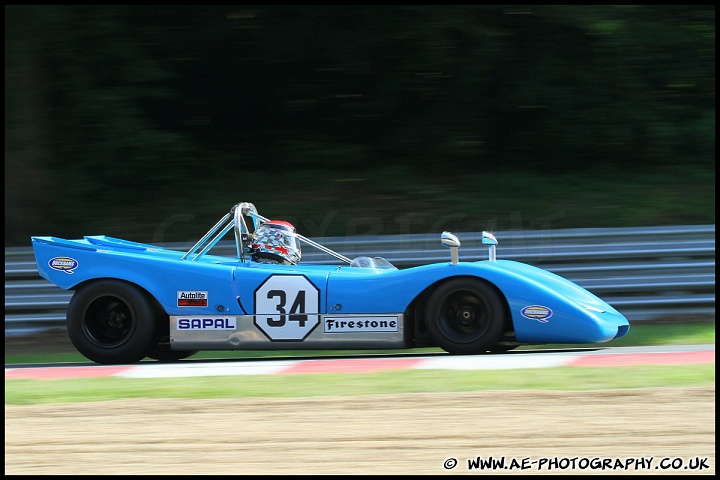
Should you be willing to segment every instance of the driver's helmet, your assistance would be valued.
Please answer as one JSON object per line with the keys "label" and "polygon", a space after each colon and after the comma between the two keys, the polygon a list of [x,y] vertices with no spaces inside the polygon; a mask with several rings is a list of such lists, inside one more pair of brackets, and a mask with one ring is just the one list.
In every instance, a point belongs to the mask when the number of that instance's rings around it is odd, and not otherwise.
{"label": "driver's helmet", "polygon": [[254,261],[265,263],[278,263],[291,265],[295,265],[299,263],[301,256],[301,251],[300,244],[298,240],[295,227],[290,223],[286,221],[274,220],[269,220],[261,225],[254,231],[251,246],[251,254]]}

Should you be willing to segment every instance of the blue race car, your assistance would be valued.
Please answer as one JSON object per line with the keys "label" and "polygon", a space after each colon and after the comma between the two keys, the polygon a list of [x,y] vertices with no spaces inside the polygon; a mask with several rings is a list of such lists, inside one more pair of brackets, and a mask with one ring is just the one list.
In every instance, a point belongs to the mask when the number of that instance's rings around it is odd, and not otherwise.
{"label": "blue race car", "polygon": [[[489,260],[458,262],[459,238],[443,231],[439,241],[450,249],[450,261],[400,269],[381,257],[348,258],[297,233],[291,223],[262,217],[252,203],[238,203],[186,252],[99,235],[70,240],[49,236],[31,237],[40,276],[64,289],[75,290],[67,311],[67,332],[77,350],[89,359],[102,364],[134,363],[147,357],[164,361],[184,359],[200,350],[369,349],[402,349],[437,346],[452,354],[476,354],[507,351],[523,344],[571,344],[604,342],[624,336],[629,330],[628,320],[614,308],[583,288],[555,274],[527,264],[496,258],[496,238],[484,231],[481,242],[489,248]],[[301,264],[301,243],[334,257],[336,265]],[[208,253],[231,231],[235,239],[235,253],[231,256]]]}

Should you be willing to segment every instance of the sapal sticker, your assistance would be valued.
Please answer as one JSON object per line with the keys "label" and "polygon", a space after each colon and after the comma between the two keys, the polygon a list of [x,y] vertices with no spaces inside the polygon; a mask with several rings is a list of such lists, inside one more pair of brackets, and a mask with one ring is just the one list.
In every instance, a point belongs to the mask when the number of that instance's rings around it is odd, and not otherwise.
{"label": "sapal sticker", "polygon": [[176,317],[177,324],[177,330],[237,330],[237,317],[221,317]]}
{"label": "sapal sticker", "polygon": [[549,318],[554,314],[551,309],[547,307],[538,305],[533,305],[531,306],[526,306],[521,310],[521,314],[525,317],[529,319],[536,320],[542,323],[547,323]]}
{"label": "sapal sticker", "polygon": [[208,291],[177,291],[177,307],[208,307]]}
{"label": "sapal sticker", "polygon": [[75,269],[78,267],[78,261],[72,258],[68,257],[55,257],[50,259],[48,263],[49,267],[55,270],[61,271],[69,274],[73,274]]}

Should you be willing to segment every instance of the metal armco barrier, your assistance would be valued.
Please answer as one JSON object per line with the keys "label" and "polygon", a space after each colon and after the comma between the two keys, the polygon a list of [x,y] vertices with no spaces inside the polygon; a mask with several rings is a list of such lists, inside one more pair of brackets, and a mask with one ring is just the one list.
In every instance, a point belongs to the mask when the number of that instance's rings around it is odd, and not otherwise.
{"label": "metal armco barrier", "polygon": [[[497,257],[532,264],[566,277],[601,297],[620,311],[632,322],[661,319],[678,320],[700,316],[715,316],[715,225],[685,226],[603,229],[579,229],[493,232],[498,239]],[[66,307],[73,293],[61,289],[39,277],[31,247],[5,248],[5,335],[21,335],[64,327]],[[439,233],[428,235],[397,235],[312,238],[318,242],[348,257],[364,256],[383,256],[399,268],[450,260],[450,250],[441,246]],[[488,251],[480,242],[480,232],[456,232],[461,242],[460,261],[474,261],[487,259]],[[338,260],[304,245],[302,264],[335,264]],[[221,242],[212,253],[235,255],[234,242]],[[186,251],[192,244],[162,244],[163,247]]]}

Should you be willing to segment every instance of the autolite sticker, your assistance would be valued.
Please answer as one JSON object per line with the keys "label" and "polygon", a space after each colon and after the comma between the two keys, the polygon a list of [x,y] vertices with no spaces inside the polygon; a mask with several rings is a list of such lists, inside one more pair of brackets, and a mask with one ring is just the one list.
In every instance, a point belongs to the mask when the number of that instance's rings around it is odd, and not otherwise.
{"label": "autolite sticker", "polygon": [[177,291],[177,303],[178,307],[208,307],[208,291]]}
{"label": "autolite sticker", "polygon": [[521,310],[521,314],[525,317],[534,320],[536,320],[542,323],[547,323],[548,319],[554,314],[551,309],[547,307],[536,305],[532,306],[526,306]]}
{"label": "autolite sticker", "polygon": [[68,257],[55,257],[50,259],[48,263],[49,267],[55,270],[62,271],[68,274],[73,274],[75,269],[78,267],[78,261],[72,258]]}

